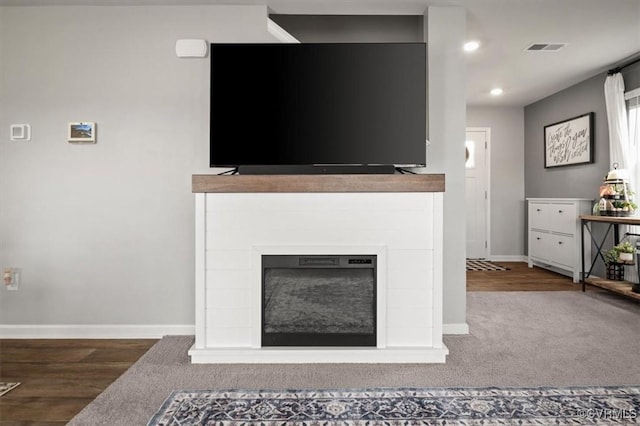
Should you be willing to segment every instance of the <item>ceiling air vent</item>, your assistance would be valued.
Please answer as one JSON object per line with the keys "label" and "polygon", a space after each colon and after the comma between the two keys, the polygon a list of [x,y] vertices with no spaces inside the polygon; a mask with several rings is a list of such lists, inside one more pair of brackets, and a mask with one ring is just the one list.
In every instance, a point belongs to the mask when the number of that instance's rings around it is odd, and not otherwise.
{"label": "ceiling air vent", "polygon": [[533,43],[526,48],[525,51],[557,51],[561,49],[567,45],[567,43]]}

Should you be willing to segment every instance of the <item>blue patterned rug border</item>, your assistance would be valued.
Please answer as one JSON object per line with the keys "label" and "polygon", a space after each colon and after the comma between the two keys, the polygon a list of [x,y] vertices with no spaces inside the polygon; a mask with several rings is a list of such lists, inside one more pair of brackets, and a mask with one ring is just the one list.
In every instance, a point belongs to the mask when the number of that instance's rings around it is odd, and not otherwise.
{"label": "blue patterned rug border", "polygon": [[640,385],[616,386],[532,387],[528,388],[510,387],[395,388],[343,389],[264,389],[176,390],[172,392],[149,422],[149,426],[188,425],[211,425],[228,426],[251,425],[343,425],[347,426],[406,425],[485,425],[563,425],[638,424],[640,420]]}

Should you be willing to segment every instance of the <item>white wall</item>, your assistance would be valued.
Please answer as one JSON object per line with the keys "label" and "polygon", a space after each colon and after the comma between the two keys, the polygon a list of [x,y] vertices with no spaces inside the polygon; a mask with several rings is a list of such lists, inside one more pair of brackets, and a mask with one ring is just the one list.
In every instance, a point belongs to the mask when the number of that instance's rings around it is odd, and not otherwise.
{"label": "white wall", "polygon": [[[265,6],[59,6],[51,7],[0,7],[0,266],[22,268],[22,283],[18,293],[0,289],[0,324],[69,325],[95,324],[194,325],[194,207],[190,175],[211,172],[208,165],[208,60],[175,58],[175,40],[181,38],[204,38],[210,41],[276,41],[267,34],[267,11]],[[429,41],[429,128],[428,173],[447,173],[445,200],[444,323],[465,325],[466,296],[464,211],[454,205],[464,191],[465,63],[459,48],[465,36],[465,12],[463,8],[431,7],[425,13],[425,39]],[[85,147],[66,143],[66,126],[69,121],[97,121],[98,144]],[[31,123],[34,140],[25,143],[9,142],[10,123]]]}
{"label": "white wall", "polygon": [[454,330],[451,326],[460,325],[455,330],[461,331],[466,327],[466,283],[465,260],[466,232],[465,210],[459,206],[464,203],[465,183],[464,150],[466,115],[465,101],[466,91],[466,67],[461,47],[464,41],[466,28],[466,18],[465,9],[460,7],[429,7],[426,12],[425,39],[428,51],[428,103],[429,139],[431,143],[427,150],[427,173],[446,173],[446,191],[444,195],[444,315],[445,334]]}
{"label": "white wall", "polygon": [[491,202],[490,207],[491,219],[491,251],[490,256],[494,258],[513,259],[524,256],[526,252],[525,233],[524,162],[524,107],[494,107],[468,106],[467,111],[467,127],[489,127],[491,132],[490,155],[490,186]]}
{"label": "white wall", "polygon": [[[267,12],[265,6],[115,7],[4,7],[0,8],[1,105],[0,109],[0,265],[22,268],[20,291],[12,293],[0,288],[1,324],[194,324],[194,198],[191,192],[191,174],[208,172],[209,59],[178,59],[175,54],[175,40],[181,38],[202,38],[212,41],[275,41],[267,33]],[[97,121],[97,145],[71,145],[66,142],[66,125],[72,121]],[[31,142],[9,142],[9,123],[30,123],[33,137]]]}

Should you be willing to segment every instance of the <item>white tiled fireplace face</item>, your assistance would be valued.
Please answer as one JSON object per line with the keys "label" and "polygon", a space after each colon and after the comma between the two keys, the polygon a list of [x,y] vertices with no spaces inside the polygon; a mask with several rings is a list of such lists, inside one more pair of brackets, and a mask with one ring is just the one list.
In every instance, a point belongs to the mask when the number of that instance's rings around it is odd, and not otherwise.
{"label": "white tiled fireplace face", "polygon": [[[442,343],[442,230],[436,225],[442,221],[442,193],[252,193],[214,194],[196,194],[196,342],[190,353],[193,362],[418,362],[443,362],[447,352]],[[261,348],[261,319],[262,255],[377,255],[377,348]]]}

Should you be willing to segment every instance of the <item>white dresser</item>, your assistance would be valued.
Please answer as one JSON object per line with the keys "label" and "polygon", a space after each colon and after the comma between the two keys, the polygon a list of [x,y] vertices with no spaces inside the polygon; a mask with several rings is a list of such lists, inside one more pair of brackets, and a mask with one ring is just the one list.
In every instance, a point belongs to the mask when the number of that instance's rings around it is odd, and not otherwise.
{"label": "white dresser", "polygon": [[[579,215],[591,214],[594,201],[589,199],[557,198],[527,198],[528,204],[528,267],[538,266],[553,270],[573,277],[573,282],[578,283],[580,278],[581,252],[580,248],[581,240]],[[585,258],[590,258],[590,242],[585,240]]]}

